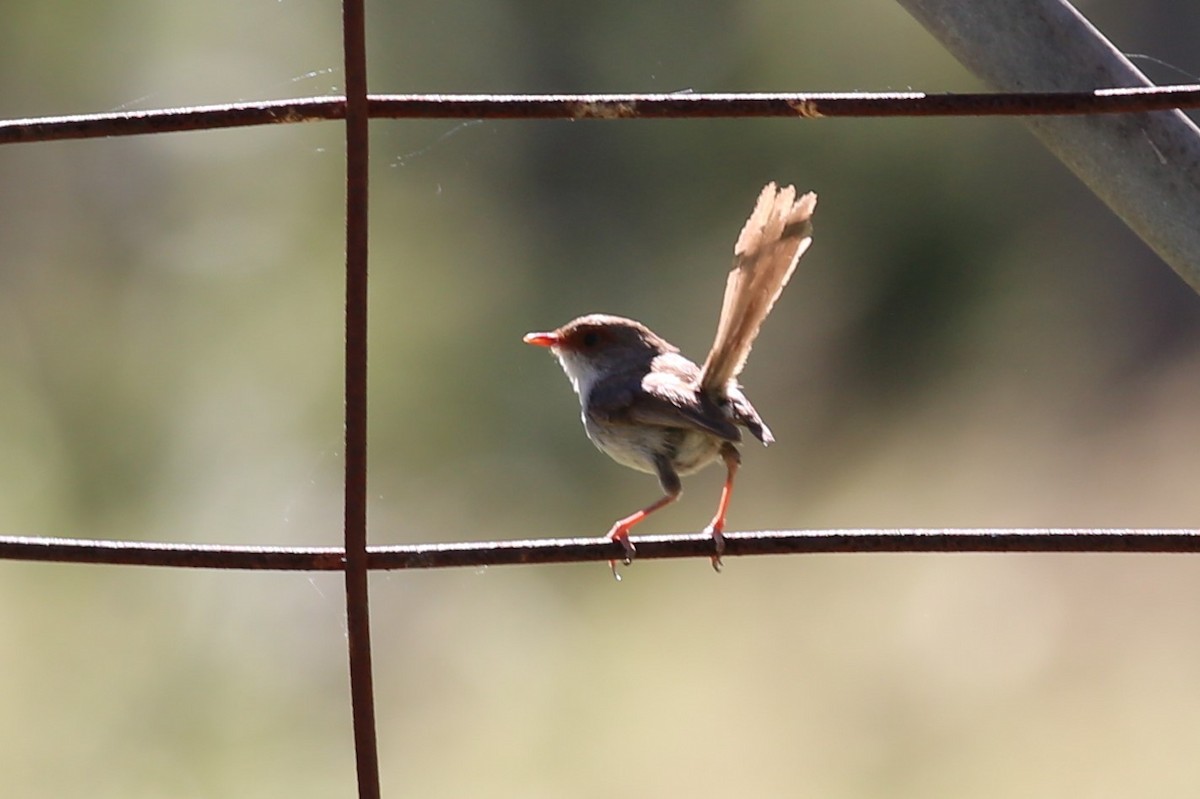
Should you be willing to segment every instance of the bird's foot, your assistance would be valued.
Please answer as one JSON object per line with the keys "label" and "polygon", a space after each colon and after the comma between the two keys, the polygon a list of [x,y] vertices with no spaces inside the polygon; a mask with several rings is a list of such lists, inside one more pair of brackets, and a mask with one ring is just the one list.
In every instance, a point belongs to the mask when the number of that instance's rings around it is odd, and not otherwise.
{"label": "bird's foot", "polygon": [[725,538],[722,531],[723,525],[719,525],[715,523],[705,528],[704,532],[712,537],[713,541],[714,553],[711,557],[711,562],[714,570],[719,574],[722,570],[722,556],[725,550]]}
{"label": "bird's foot", "polygon": [[[636,548],[629,538],[629,527],[620,523],[616,523],[606,536],[607,539],[620,543],[624,551],[624,555],[621,561],[628,567],[636,556]],[[621,576],[618,570],[619,560],[612,559],[608,561],[615,580],[621,581]]]}

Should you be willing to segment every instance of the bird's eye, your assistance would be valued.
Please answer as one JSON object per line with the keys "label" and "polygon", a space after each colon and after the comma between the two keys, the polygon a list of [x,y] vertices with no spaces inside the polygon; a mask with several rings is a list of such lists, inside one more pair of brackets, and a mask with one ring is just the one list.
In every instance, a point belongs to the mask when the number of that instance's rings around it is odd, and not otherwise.
{"label": "bird's eye", "polygon": [[584,347],[589,349],[595,347],[599,340],[599,334],[594,331],[590,331],[584,334],[582,341]]}

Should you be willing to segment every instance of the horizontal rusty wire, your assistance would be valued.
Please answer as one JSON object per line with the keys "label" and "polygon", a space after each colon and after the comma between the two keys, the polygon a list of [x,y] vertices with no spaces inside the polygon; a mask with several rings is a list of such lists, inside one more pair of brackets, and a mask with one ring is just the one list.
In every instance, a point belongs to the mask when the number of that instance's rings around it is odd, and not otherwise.
{"label": "horizontal rusty wire", "polygon": [[[893,529],[727,532],[724,557],[795,554],[978,553],[1200,553],[1200,530],[1192,529]],[[0,560],[248,570],[305,571],[343,571],[345,551],[336,547],[254,547],[0,536]],[[603,538],[553,539],[469,542],[368,547],[367,568],[374,570],[419,569],[600,561],[624,557],[621,545]],[[712,556],[712,539],[703,534],[634,536],[638,560]]]}
{"label": "horizontal rusty wire", "polygon": [[[1073,115],[1141,112],[1200,107],[1200,85],[1100,89],[1086,92],[1046,93],[953,93],[931,94],[916,92],[857,93],[627,94],[553,95],[371,95],[368,100],[371,118],[444,119],[658,119],[780,117],[785,118]],[[331,96],[273,101],[0,121],[0,144],[120,136],[345,119],[345,97]]]}

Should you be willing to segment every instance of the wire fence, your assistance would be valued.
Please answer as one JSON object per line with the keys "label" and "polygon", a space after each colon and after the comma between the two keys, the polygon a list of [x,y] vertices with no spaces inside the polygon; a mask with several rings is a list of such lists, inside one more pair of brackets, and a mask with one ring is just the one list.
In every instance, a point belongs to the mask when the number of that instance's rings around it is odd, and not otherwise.
{"label": "wire fence", "polygon": [[[580,120],[780,117],[813,120],[823,117],[1004,116],[1114,114],[1200,107],[1200,85],[1102,89],[1088,92],[963,94],[883,93],[541,95],[368,95],[363,0],[345,0],[343,8],[345,96],[5,121],[0,123],[0,145],[332,120],[344,121],[346,136],[346,231],[344,548],[245,547],[0,536],[0,559],[189,568],[304,571],[345,571],[349,669],[359,797],[381,796],[375,728],[367,574],[371,570],[437,568],[598,561],[623,556],[621,545],[605,539],[576,538],[377,547],[367,547],[367,363],[368,121],[372,118],[409,119],[561,119]],[[1200,553],[1200,530],[1126,529],[934,530],[894,529],[727,532],[725,557],[811,553],[1051,552],[1058,553]],[[637,536],[638,559],[711,557],[712,541],[707,535]]]}
{"label": "wire fence", "polygon": [[[1115,529],[1057,528],[1053,529],[899,529],[746,531],[725,533],[727,557],[809,554],[909,553],[1200,553],[1200,529]],[[255,547],[0,536],[0,559],[67,563],[267,571],[341,571],[346,565],[346,549],[334,547]],[[366,548],[367,570],[435,569],[603,561],[625,557],[624,547],[606,538],[554,538],[548,539],[377,546]],[[711,557],[713,538],[704,534],[636,535],[638,560]]]}
{"label": "wire fence", "polygon": [[[366,95],[368,118],[409,119],[533,119],[577,120],[741,118],[841,118],[1085,115],[1146,112],[1200,107],[1200,86],[1194,85],[1100,89],[1086,92],[1018,93],[961,93],[881,92],[831,93],[488,95]],[[286,100],[0,121],[0,144],[123,136],[348,119],[347,98],[324,96]]]}

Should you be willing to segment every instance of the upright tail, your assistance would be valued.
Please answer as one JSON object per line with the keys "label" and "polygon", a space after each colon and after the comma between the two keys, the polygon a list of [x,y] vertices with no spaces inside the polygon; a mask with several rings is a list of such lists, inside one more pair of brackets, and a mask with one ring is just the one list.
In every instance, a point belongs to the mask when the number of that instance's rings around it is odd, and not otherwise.
{"label": "upright tail", "polygon": [[761,326],[790,278],[799,260],[811,243],[811,218],[818,198],[811,191],[796,200],[796,189],[790,185],[778,190],[774,182],[765,186],[734,247],[735,261],[728,278],[715,340],[703,366],[700,383],[702,389],[723,390],[728,381],[739,375]]}

